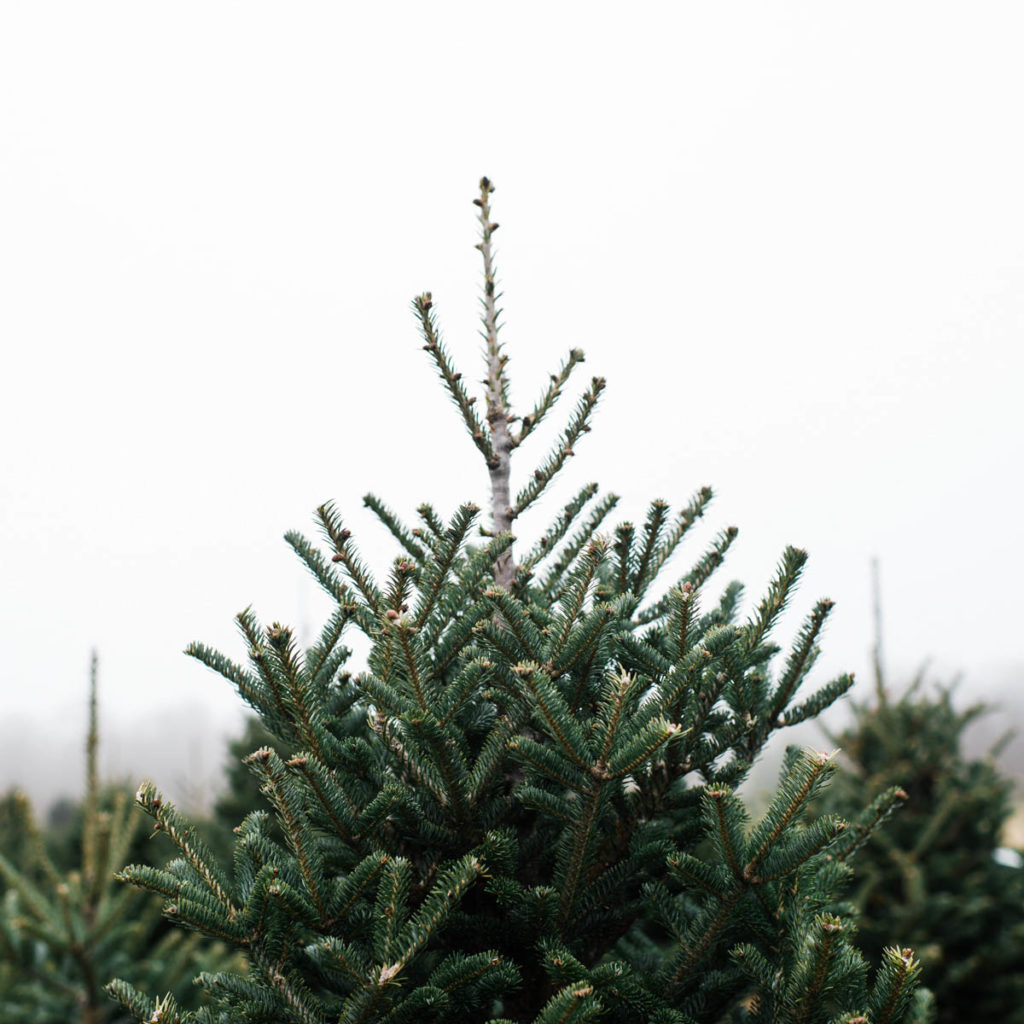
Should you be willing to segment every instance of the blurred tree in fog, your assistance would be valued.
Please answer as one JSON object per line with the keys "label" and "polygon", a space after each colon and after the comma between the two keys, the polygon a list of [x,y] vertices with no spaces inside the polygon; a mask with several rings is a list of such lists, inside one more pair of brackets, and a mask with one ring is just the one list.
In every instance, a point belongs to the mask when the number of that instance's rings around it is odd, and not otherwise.
{"label": "blurred tree in fog", "polygon": [[867,957],[877,964],[886,945],[895,941],[913,947],[922,961],[922,982],[935,993],[939,1024],[976,1020],[1024,1024],[1024,869],[1020,852],[1006,847],[1006,826],[1012,814],[1014,784],[994,763],[1001,744],[994,746],[987,756],[969,757],[963,750],[965,728],[988,710],[983,704],[957,711],[948,686],[925,693],[921,674],[898,700],[886,689],[881,662],[880,628],[876,622],[875,697],[871,703],[853,704],[854,723],[831,739],[842,749],[847,765],[818,802],[821,812],[845,815],[862,806],[865,797],[899,785],[908,797],[883,828],[876,830],[861,851],[853,896],[860,910],[858,944]]}
{"label": "blurred tree in fog", "polygon": [[51,829],[44,835],[26,797],[12,792],[0,800],[0,1024],[107,1024],[128,1019],[102,989],[115,973],[173,991],[187,1006],[199,1004],[191,979],[203,969],[215,969],[229,958],[226,950],[197,935],[170,928],[162,916],[159,902],[118,884],[114,876],[131,858],[151,860],[168,847],[147,843],[142,814],[135,808],[131,791],[100,785],[97,768],[96,659],[94,654],[91,669],[89,730],[86,748],[87,777],[84,803],[60,802],[50,817]]}

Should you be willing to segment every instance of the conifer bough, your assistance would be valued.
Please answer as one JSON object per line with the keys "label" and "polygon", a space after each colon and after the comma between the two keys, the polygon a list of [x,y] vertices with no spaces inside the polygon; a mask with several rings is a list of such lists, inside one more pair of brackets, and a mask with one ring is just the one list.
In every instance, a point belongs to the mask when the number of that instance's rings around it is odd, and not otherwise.
{"label": "conifer bough", "polygon": [[[550,417],[584,354],[572,348],[532,408],[521,419],[512,413],[493,256],[492,184],[484,178],[476,201],[481,227],[486,412],[483,417],[443,343],[429,292],[413,301],[425,346],[491,477],[491,528],[478,530],[478,506],[465,503],[446,522],[428,505],[411,528],[374,495],[364,500],[402,547],[385,582],[377,581],[358,555],[352,532],[331,504],[316,511],[327,554],[296,533],[286,539],[337,605],[315,645],[301,652],[287,626],[262,627],[250,609],[237,616],[249,655],[246,666],[198,643],[187,651],[231,681],[291,758],[265,746],[247,758],[269,804],[239,824],[232,871],[219,866],[178,813],[147,784],[139,800],[182,853],[167,870],[125,875],[165,895],[171,919],[243,949],[250,970],[199,977],[212,1005],[192,1014],[115,981],[110,992],[141,1021],[250,1022],[476,1022],[709,1024],[727,1020],[893,1024],[926,1019],[912,951],[890,949],[873,979],[850,940],[851,922],[838,899],[851,853],[898,799],[895,790],[884,793],[854,828],[832,815],[809,823],[804,810],[834,769],[829,756],[792,750],[770,809],[752,828],[735,789],[773,731],[817,714],[851,685],[844,675],[796,703],[831,604],[818,603],[780,669],[769,636],[799,578],[806,554],[787,548],[765,597],[746,621],[739,617],[741,587],[731,583],[717,602],[703,601],[704,586],[736,535],[730,528],[671,586],[663,581],[669,560],[712,497],[705,487],[674,516],[665,501],[653,501],[641,530],[624,522],[608,536],[598,531],[617,499],[584,486],[525,552],[513,547],[515,521],[540,499],[585,434],[605,381],[593,377],[551,449],[512,497],[512,454]],[[342,639],[346,629],[359,629],[371,643],[366,666],[353,675]]]}

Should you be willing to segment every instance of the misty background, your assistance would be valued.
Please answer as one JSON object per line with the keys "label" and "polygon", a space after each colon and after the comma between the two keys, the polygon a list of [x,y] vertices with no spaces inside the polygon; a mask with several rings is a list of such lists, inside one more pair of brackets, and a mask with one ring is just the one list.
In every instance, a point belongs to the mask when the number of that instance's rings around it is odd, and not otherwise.
{"label": "misty background", "polygon": [[[1024,266],[1023,10],[1016,3],[696,4],[339,5],[206,2],[167,6],[126,3],[6,3],[0,12],[0,329],[4,350],[0,412],[0,791],[16,783],[41,802],[80,791],[89,649],[100,650],[101,767],[110,778],[153,778],[174,800],[208,808],[222,774],[225,738],[240,731],[244,707],[229,685],[180,653],[194,639],[244,657],[231,617],[245,606],[313,635],[327,604],[281,537],[333,498],[372,566],[386,572],[394,546],[360,499],[372,490],[408,519],[425,499],[447,516],[460,501],[486,499],[487,475],[420,347],[409,300],[431,289],[447,346],[468,380],[482,373],[477,326],[476,180],[491,176],[514,407],[525,412],[570,347],[586,350],[584,372],[609,378],[594,427],[555,491],[519,524],[527,544],[585,481],[622,495],[617,519],[639,519],[654,496],[680,506],[704,483],[717,498],[675,564],[680,575],[721,526],[741,528],[718,581],[741,578],[756,602],[787,542],[806,547],[812,557],[786,623],[790,637],[819,595],[838,601],[813,682],[856,671],[855,697],[871,697],[871,557],[881,561],[885,665],[895,685],[928,661],[933,679],[960,677],[960,701],[993,700],[1004,710],[979,727],[978,744],[1024,719],[1024,644],[1021,640]],[[570,396],[520,460],[526,473],[552,440],[576,398]],[[1024,742],[1015,742],[1004,763],[1020,772]]]}

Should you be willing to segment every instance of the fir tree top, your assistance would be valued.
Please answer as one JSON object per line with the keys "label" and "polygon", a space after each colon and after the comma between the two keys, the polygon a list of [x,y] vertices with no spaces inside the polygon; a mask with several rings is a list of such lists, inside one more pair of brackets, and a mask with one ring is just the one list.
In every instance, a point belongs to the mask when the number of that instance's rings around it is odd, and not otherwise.
{"label": "fir tree top", "polygon": [[[794,704],[813,662],[831,602],[818,602],[780,669],[770,633],[797,583],[806,554],[790,547],[754,614],[741,621],[739,584],[705,608],[702,590],[737,533],[728,528],[675,584],[654,597],[670,559],[712,498],[705,487],[674,515],[662,500],[652,502],[641,530],[623,522],[607,536],[597,532],[617,499],[588,484],[517,559],[513,524],[547,489],[586,432],[605,381],[592,378],[553,447],[514,498],[510,486],[511,455],[552,411],[583,355],[573,348],[530,412],[518,419],[510,406],[492,247],[491,182],[484,178],[476,201],[482,232],[486,413],[481,414],[443,344],[429,292],[413,301],[425,345],[491,477],[491,527],[470,543],[481,509],[465,503],[446,521],[426,505],[412,529],[374,495],[364,500],[402,547],[385,582],[377,581],[359,556],[350,528],[331,504],[316,510],[327,554],[296,532],[286,538],[337,605],[316,643],[303,653],[286,625],[262,626],[250,609],[238,615],[248,666],[197,643],[188,652],[230,680],[291,757],[264,746],[248,757],[285,841],[271,835],[266,811],[250,813],[238,827],[233,872],[217,864],[190,827],[148,782],[138,800],[182,853],[165,871],[131,867],[123,877],[164,894],[172,920],[235,944],[248,958],[250,973],[201,977],[219,1009],[196,1016],[115,982],[111,992],[141,1020],[367,1024],[378,1021],[651,1022],[670,1024],[732,1020],[879,1024],[924,1019],[913,994],[917,965],[910,950],[890,950],[872,985],[849,939],[850,923],[834,900],[847,872],[846,859],[897,798],[885,793],[856,828],[834,817],[806,823],[805,805],[834,769],[830,757],[794,751],[770,811],[752,828],[733,789],[774,730],[815,715],[851,685],[845,675]],[[353,675],[341,636],[353,625],[371,642],[366,666]]]}

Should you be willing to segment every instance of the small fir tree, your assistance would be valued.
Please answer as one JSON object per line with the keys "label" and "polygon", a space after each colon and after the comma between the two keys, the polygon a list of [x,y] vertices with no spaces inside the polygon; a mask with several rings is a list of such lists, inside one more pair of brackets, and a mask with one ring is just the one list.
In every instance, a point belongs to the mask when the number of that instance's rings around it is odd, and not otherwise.
{"label": "small fir tree", "polygon": [[[238,615],[248,666],[197,643],[188,652],[231,681],[276,739],[247,757],[284,839],[274,840],[267,811],[250,812],[236,829],[233,872],[215,862],[194,831],[148,782],[137,799],[182,852],[165,870],[133,866],[122,877],[165,896],[170,919],[243,949],[250,971],[201,976],[217,1007],[194,1015],[118,981],[110,991],[142,1021],[249,1022],[584,1022],[686,1024],[728,1021],[871,1024],[924,1020],[925,1003],[914,995],[918,966],[910,949],[890,949],[873,977],[850,942],[850,918],[836,898],[849,872],[846,860],[897,798],[885,793],[854,827],[833,816],[809,823],[805,809],[835,768],[829,756],[793,751],[767,814],[752,826],[734,790],[773,731],[814,716],[849,688],[844,676],[797,702],[831,604],[816,604],[786,661],[774,670],[770,634],[799,578],[806,554],[788,548],[764,598],[744,621],[736,583],[716,603],[702,602],[703,588],[737,533],[730,527],[671,588],[662,583],[667,563],[712,497],[705,488],[677,513],[655,500],[641,528],[623,522],[606,538],[597,532],[617,499],[585,486],[522,552],[511,532],[575,452],[605,384],[593,377],[552,449],[514,495],[509,481],[512,456],[547,418],[584,355],[574,348],[526,416],[512,415],[493,261],[490,181],[483,179],[478,199],[484,272],[485,410],[482,416],[442,342],[429,293],[413,302],[425,346],[491,476],[491,527],[471,544],[480,509],[464,504],[446,522],[426,504],[411,529],[373,494],[364,500],[402,548],[386,581],[378,583],[359,556],[349,528],[330,504],[316,511],[328,554],[294,532],[286,538],[337,605],[316,643],[303,653],[285,625],[262,626],[250,609]],[[351,674],[341,636],[354,627],[371,645],[365,668]]]}
{"label": "small fir tree", "polygon": [[198,1003],[191,981],[197,971],[226,965],[233,956],[223,945],[218,951],[198,935],[190,936],[169,927],[162,918],[159,900],[118,886],[113,874],[127,863],[129,851],[138,856],[140,828],[145,819],[134,807],[130,790],[102,788],[97,769],[97,662],[94,654],[90,674],[89,728],[86,746],[86,784],[78,851],[73,868],[64,870],[64,842],[59,842],[56,857],[38,826],[26,797],[18,794],[5,801],[5,851],[0,856],[0,885],[4,886],[0,914],[0,1024],[112,1024],[130,1019],[107,995],[103,987],[117,974],[141,986],[170,989],[186,1006]]}
{"label": "small fir tree", "polygon": [[854,722],[836,737],[848,762],[821,801],[823,812],[849,814],[868,793],[899,784],[908,798],[889,826],[870,836],[860,857],[853,897],[859,910],[859,944],[870,961],[877,962],[893,937],[913,945],[921,954],[922,978],[934,993],[939,1024],[960,1024],[967,1020],[998,1021],[1002,1024],[1024,1024],[1024,872],[1014,851],[1003,848],[1001,836],[1012,811],[1012,782],[1000,773],[993,757],[969,758],[963,751],[963,731],[986,709],[980,705],[957,711],[949,688],[922,693],[922,675],[898,700],[887,694],[879,673],[875,703],[853,704]]}

